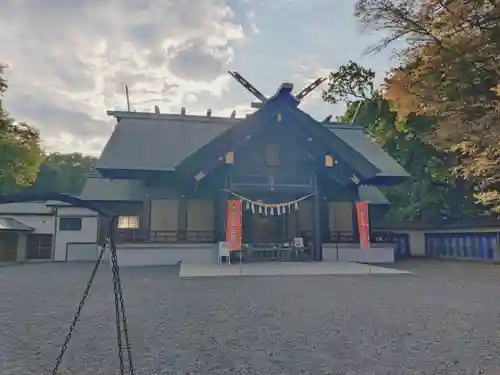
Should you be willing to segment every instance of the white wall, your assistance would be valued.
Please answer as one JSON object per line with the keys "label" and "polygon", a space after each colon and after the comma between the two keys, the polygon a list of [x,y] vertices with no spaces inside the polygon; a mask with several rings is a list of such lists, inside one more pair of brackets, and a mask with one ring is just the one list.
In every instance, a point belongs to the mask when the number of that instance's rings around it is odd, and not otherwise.
{"label": "white wall", "polygon": [[117,245],[117,258],[119,266],[148,266],[171,265],[177,265],[179,262],[209,264],[217,264],[218,245],[214,244],[125,244],[121,245]]}
{"label": "white wall", "polygon": [[[58,261],[73,260],[90,260],[96,258],[97,251],[98,225],[98,214],[88,209],[68,206],[69,207],[47,207],[47,203],[57,204],[59,202],[19,202],[19,203],[0,204],[0,217],[6,217],[14,219],[34,229],[32,233],[53,235],[53,252],[54,260]],[[59,231],[59,221],[61,217],[76,217],[81,218],[82,222],[81,230],[77,231]],[[18,258],[25,258],[25,249],[18,249]],[[24,237],[24,247],[26,242]]]}
{"label": "white wall", "polygon": [[[97,243],[99,224],[99,219],[98,214],[90,210],[84,208],[68,207],[58,207],[56,216],[57,224],[54,241],[54,261],[79,260],[88,260],[94,258],[97,250]],[[81,218],[81,229],[77,231],[64,231],[59,230],[60,219],[66,217],[76,217]],[[89,254],[81,253],[88,250]]]}
{"label": "white wall", "polygon": [[364,249],[355,244],[330,244],[323,244],[322,250],[323,256],[323,261],[338,261],[349,262],[372,263],[395,263],[394,250],[390,244],[372,244],[371,249]]}
{"label": "white wall", "polygon": [[19,202],[17,203],[0,204],[0,214],[32,214],[34,215],[39,214],[51,214],[53,211],[51,207],[47,207],[46,202]]}
{"label": "white wall", "polygon": [[47,207],[45,202],[22,202],[18,203],[0,204],[0,218],[8,217],[16,220],[30,227],[35,228],[33,233],[44,234],[53,234],[54,230],[54,221],[55,219],[52,208]]}

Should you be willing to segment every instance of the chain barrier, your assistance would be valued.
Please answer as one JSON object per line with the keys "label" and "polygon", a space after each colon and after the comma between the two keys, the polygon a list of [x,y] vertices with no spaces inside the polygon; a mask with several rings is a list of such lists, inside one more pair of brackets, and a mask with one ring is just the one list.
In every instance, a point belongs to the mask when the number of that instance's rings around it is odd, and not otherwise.
{"label": "chain barrier", "polygon": [[86,286],[85,290],[81,299],[79,303],[77,311],[70,326],[69,330],[62,345],[60,353],[56,360],[55,366],[52,371],[52,375],[56,375],[57,373],[63,357],[67,349],[70,340],[77,322],[80,318],[81,312],[89,294],[91,287],[98,269],[101,263],[106,248],[104,245],[101,250],[97,260],[95,264],[90,278]]}
{"label": "chain barrier", "polygon": [[119,351],[120,365],[121,375],[124,373],[122,369],[124,368],[123,357],[123,347],[121,333],[123,332],[129,365],[129,371],[130,375],[134,375],[134,369],[131,350],[131,345],[129,337],[127,317],[126,317],[122,286],[117,258],[116,249],[114,242],[114,238],[110,236],[109,241],[111,252],[112,269],[113,277],[113,282],[115,290],[115,308],[116,312],[117,340]]}
{"label": "chain barrier", "polygon": [[110,219],[108,233],[86,286],[78,307],[53,368],[52,375],[56,375],[62,362],[63,357],[66,352],[77,322],[80,318],[82,310],[87,299],[98,269],[102,262],[105,251],[108,249],[110,253],[111,266],[112,272],[115,307],[117,338],[118,353],[120,368],[120,375],[125,375],[125,368],[123,354],[122,334],[125,341],[125,345],[128,357],[128,371],[131,375],[135,374],[132,356],[131,344],[129,338],[128,325],[123,297],[123,291],[122,287],[114,237],[116,222],[116,215],[115,215],[96,203],[66,194],[54,193],[47,193],[25,192],[23,193],[8,195],[0,195],[0,204],[24,202],[47,201],[56,201],[68,203],[73,206],[87,208],[101,215]]}
{"label": "chain barrier", "polygon": [[52,375],[56,375],[68,346],[70,340],[77,322],[80,318],[81,312],[86,301],[96,274],[107,248],[110,252],[111,263],[113,282],[113,287],[115,307],[117,339],[117,343],[120,371],[120,375],[125,375],[125,369],[123,351],[122,335],[124,336],[128,359],[128,371],[130,375],[135,375],[131,347],[128,330],[128,324],[126,316],[121,282],[119,268],[117,260],[116,247],[114,241],[113,234],[114,230],[110,229],[110,234],[106,239],[95,264],[90,278],[87,284],[83,295],[67,335],[61,348],[60,353],[56,360],[56,363],[52,371]]}

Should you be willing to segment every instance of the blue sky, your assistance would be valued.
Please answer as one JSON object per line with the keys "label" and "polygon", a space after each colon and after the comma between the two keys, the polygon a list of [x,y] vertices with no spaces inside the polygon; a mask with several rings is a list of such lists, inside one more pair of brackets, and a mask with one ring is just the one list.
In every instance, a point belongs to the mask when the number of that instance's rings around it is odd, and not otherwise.
{"label": "blue sky", "polygon": [[[364,32],[353,15],[355,0],[307,0],[188,0],[3,0],[0,16],[0,59],[10,66],[7,72],[10,88],[5,99],[5,107],[16,119],[27,122],[39,128],[47,151],[76,151],[98,155],[111,133],[114,123],[104,112],[108,109],[125,109],[124,84],[129,85],[132,104],[135,110],[152,111],[154,105],[158,105],[162,112],[179,112],[184,105],[189,113],[202,113],[211,107],[215,115],[229,115],[234,108],[241,117],[250,111],[249,103],[255,99],[226,73],[235,69],[265,94],[271,95],[283,81],[293,82],[297,91],[316,78],[353,59],[375,70],[381,80],[392,64],[389,51],[375,55],[363,56],[365,49],[380,39],[381,35],[370,35]],[[319,120],[329,114],[341,115],[343,107],[322,103],[320,89],[303,101],[302,108]]]}

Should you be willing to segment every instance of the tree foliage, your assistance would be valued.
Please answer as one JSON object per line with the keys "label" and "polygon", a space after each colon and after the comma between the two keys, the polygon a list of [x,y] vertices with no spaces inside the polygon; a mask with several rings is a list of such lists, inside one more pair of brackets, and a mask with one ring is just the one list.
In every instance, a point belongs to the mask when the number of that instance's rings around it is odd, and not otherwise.
{"label": "tree foliage", "polygon": [[356,102],[351,103],[340,120],[344,122],[350,122],[357,111],[355,124],[364,124],[367,133],[397,161],[401,164],[412,177],[401,184],[383,190],[391,204],[389,218],[397,220],[435,220],[445,218],[462,218],[466,216],[474,216],[483,210],[475,203],[469,183],[461,178],[454,175],[451,171],[456,162],[454,155],[436,148],[422,137],[421,129],[432,126],[430,120],[421,116],[412,115],[405,119],[399,119],[396,112],[391,109],[391,103],[383,98],[376,101],[364,101],[361,106]]}
{"label": "tree foliage", "polygon": [[[328,88],[323,97],[328,102],[335,103],[343,101],[348,103],[346,113],[338,120],[344,123],[351,123],[364,126],[368,134],[410,173],[413,178],[402,184],[384,191],[391,203],[390,218],[398,220],[456,218],[466,216],[474,216],[480,209],[474,202],[469,183],[451,173],[451,169],[455,166],[457,161],[454,153],[438,149],[426,140],[425,136],[435,125],[433,119],[422,115],[411,114],[403,118],[399,117],[390,101],[382,98],[374,88],[374,72],[364,68],[353,62],[349,62],[348,68],[341,67],[338,72],[331,73]],[[350,84],[354,77],[356,84]]]}
{"label": "tree foliage", "polygon": [[24,123],[18,123],[4,110],[2,100],[3,95],[7,89],[7,83],[3,76],[5,66],[0,64],[0,193],[7,193],[15,191],[32,184],[36,177],[40,165],[43,159],[43,155],[40,143],[40,136],[38,131]]}
{"label": "tree foliage", "polygon": [[47,156],[42,164],[37,178],[32,188],[37,191],[42,192],[46,192],[65,193],[75,195],[80,194],[82,190],[88,175],[94,168],[97,159],[95,157],[83,155],[79,153],[62,154],[58,153],[52,153]]}
{"label": "tree foliage", "polygon": [[375,95],[374,80],[375,76],[375,72],[365,68],[350,60],[348,64],[340,66],[339,70],[330,73],[329,78],[329,89],[323,93],[323,100],[330,103],[335,104],[341,102],[348,103],[352,101],[361,99],[365,100],[371,98]]}
{"label": "tree foliage", "polygon": [[44,192],[59,192],[73,194],[80,194],[88,174],[94,167],[96,158],[77,153],[65,154],[54,153],[47,156],[43,153],[40,144],[40,135],[37,130],[24,123],[18,123],[8,115],[3,108],[1,99],[8,86],[3,74],[5,66],[0,64],[0,193],[2,194],[19,191],[26,188]]}
{"label": "tree foliage", "polygon": [[383,94],[393,105],[401,120],[416,115],[422,115],[433,119],[433,125],[426,134],[428,140],[443,150],[456,152],[459,156],[457,165],[452,169],[456,175],[471,182],[477,190],[474,198],[494,212],[500,212],[500,97],[499,93],[500,75],[500,2],[491,0],[358,0],[355,14],[367,28],[382,31],[388,35],[371,50],[377,51],[399,40],[405,41],[405,47],[400,50],[398,64],[386,79]]}

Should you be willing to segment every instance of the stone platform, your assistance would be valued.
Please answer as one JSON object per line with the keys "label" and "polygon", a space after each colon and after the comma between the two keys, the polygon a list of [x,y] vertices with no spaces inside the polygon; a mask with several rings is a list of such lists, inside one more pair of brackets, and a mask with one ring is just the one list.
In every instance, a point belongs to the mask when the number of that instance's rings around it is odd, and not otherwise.
{"label": "stone platform", "polygon": [[255,263],[223,265],[219,265],[188,263],[182,263],[179,272],[179,277],[183,278],[198,277],[242,276],[280,276],[303,275],[387,275],[407,274],[411,272],[390,268],[350,262],[306,262],[302,263],[296,262],[270,262],[268,263]]}

